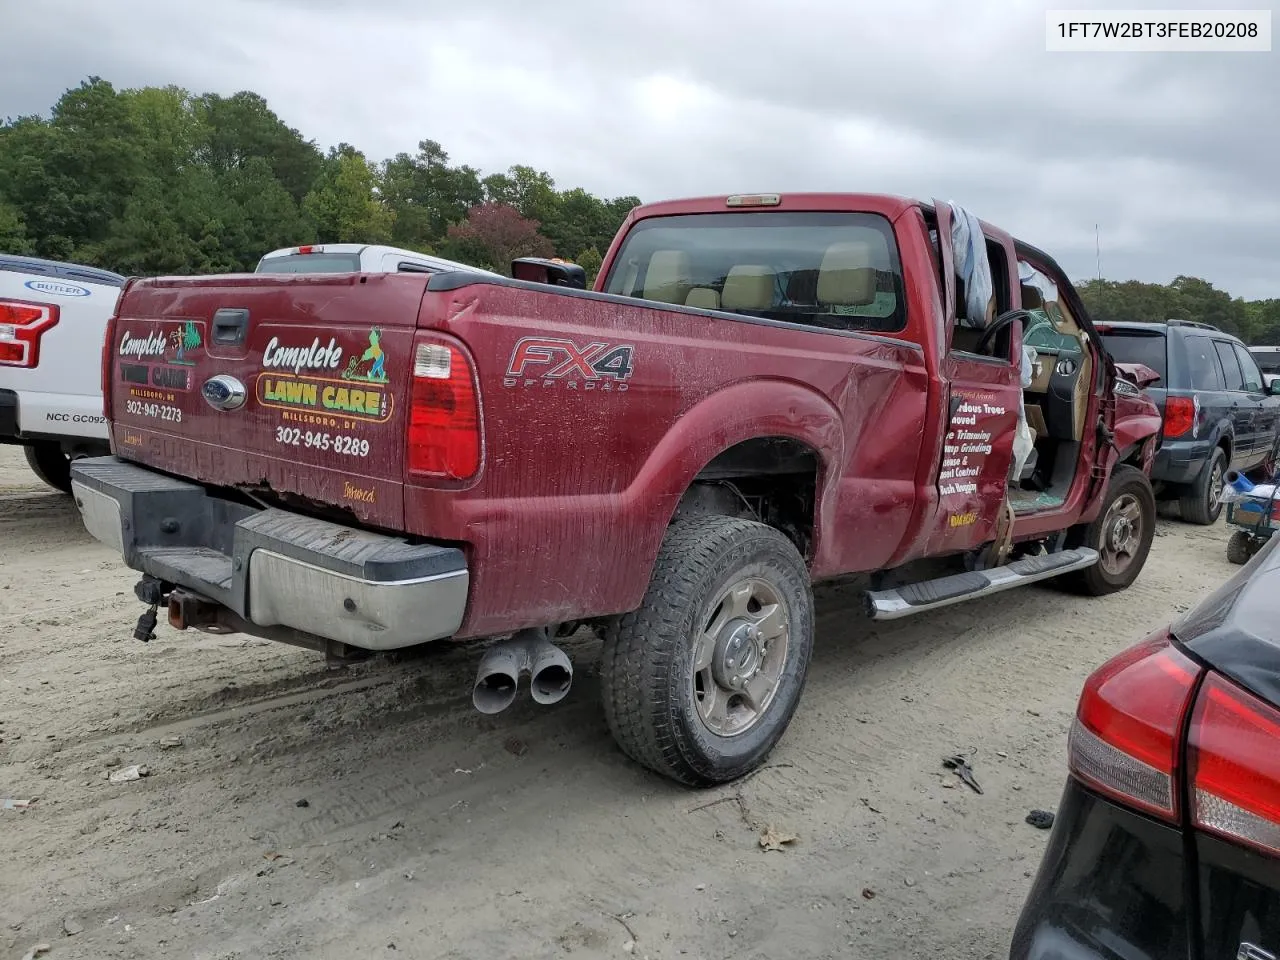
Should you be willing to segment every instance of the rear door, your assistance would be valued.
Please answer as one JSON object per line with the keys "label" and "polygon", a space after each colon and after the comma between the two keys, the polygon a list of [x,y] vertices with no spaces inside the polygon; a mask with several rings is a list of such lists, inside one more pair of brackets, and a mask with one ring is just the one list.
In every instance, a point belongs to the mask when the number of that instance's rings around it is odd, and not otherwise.
{"label": "rear door", "polygon": [[1251,465],[1259,459],[1257,452],[1259,444],[1258,429],[1256,421],[1258,411],[1255,399],[1245,389],[1244,375],[1232,341],[1214,339],[1213,343],[1223,367],[1226,389],[1230,396],[1229,407],[1235,435],[1235,450],[1233,456],[1233,466],[1240,467]]}
{"label": "rear door", "polygon": [[412,341],[426,276],[341,274],[163,279],[138,283],[125,294],[113,333],[111,375],[113,434],[118,455],[186,477],[303,505],[335,507],[373,525],[394,528],[401,524],[407,388],[412,367]]}
{"label": "rear door", "polygon": [[[1238,395],[1227,391],[1225,375],[1215,341],[1208,336],[1190,335],[1183,338],[1183,349],[1185,361],[1188,391],[1195,397],[1198,407],[1196,428],[1200,437],[1204,437],[1223,421],[1230,422],[1232,431],[1236,430],[1235,415]],[[1242,452],[1241,441],[1237,438],[1235,452],[1238,457]]]}

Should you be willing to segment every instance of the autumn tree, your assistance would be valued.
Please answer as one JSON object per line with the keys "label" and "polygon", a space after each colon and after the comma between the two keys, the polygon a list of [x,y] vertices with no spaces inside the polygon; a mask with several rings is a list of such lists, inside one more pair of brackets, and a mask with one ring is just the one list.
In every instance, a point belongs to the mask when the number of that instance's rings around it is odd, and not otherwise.
{"label": "autumn tree", "polygon": [[504,204],[488,202],[471,208],[464,222],[451,227],[448,233],[449,253],[480,267],[509,275],[511,260],[525,256],[550,256],[555,252],[552,243],[538,232],[538,223],[521,215],[514,207]]}

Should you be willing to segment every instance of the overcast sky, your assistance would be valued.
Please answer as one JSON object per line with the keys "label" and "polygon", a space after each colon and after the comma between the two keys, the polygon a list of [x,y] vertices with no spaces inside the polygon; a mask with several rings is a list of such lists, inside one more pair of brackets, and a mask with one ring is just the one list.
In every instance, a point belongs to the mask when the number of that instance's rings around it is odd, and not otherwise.
{"label": "overcast sky", "polygon": [[[255,90],[287,121],[324,147],[347,140],[378,160],[435,138],[458,161],[492,172],[521,162],[549,171],[561,187],[581,186],[604,196],[635,194],[645,200],[738,191],[851,190],[953,200],[1053,253],[1076,279],[1096,275],[1095,223],[1100,231],[1104,276],[1167,282],[1180,273],[1205,277],[1236,295],[1280,298],[1280,60],[1280,54],[1046,54],[1045,9],[1086,4],[977,0],[899,0],[894,5],[847,0],[565,0],[550,4],[510,0],[0,0],[6,54],[0,60],[0,116],[45,112],[65,89],[96,73],[121,87],[176,83],[197,92]],[[1200,0],[1198,8],[1266,7]],[[1137,6],[1094,0],[1092,8]]]}

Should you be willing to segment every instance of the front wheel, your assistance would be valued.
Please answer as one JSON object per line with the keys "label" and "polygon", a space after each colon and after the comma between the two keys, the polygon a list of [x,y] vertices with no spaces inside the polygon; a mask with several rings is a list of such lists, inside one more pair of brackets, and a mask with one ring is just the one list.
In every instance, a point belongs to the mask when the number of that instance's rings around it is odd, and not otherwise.
{"label": "front wheel", "polygon": [[672,523],[662,545],[641,608],[617,619],[607,630],[601,658],[601,688],[604,711],[610,730],[622,750],[636,762],[683,784],[702,786],[733,781],[759,766],[783,735],[799,703],[811,655],[814,630],[813,596],[807,569],[795,546],[777,530],[757,522],[721,517],[703,517]]}
{"label": "front wheel", "polygon": [[1065,583],[1078,592],[1094,596],[1106,595],[1127,588],[1136,579],[1145,563],[1154,537],[1156,512],[1154,497],[1149,480],[1143,472],[1130,465],[1118,465],[1114,469],[1102,507],[1097,518],[1083,529],[1077,545],[1094,549],[1099,553],[1099,561],[1092,566],[1064,577]]}
{"label": "front wheel", "polygon": [[25,456],[32,471],[47,485],[65,493],[71,493],[70,459],[56,442],[40,441],[25,446]]}

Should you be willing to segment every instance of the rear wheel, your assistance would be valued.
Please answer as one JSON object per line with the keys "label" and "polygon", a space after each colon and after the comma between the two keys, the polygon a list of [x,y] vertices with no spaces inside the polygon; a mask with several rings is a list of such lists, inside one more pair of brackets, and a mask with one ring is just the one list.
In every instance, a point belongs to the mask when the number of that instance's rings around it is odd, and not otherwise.
{"label": "rear wheel", "polygon": [[623,751],[635,761],[678,782],[699,786],[733,781],[757,767],[781,738],[800,700],[812,649],[814,628],[812,591],[805,562],[791,542],[777,530],[757,522],[719,517],[702,517],[673,523],[661,547],[646,596],[638,610],[618,618],[608,629],[601,656],[601,687],[604,711],[612,734]]}
{"label": "rear wheel", "polygon": [[70,459],[62,450],[58,443],[47,441],[40,441],[26,446],[25,453],[27,461],[32,471],[44,482],[50,486],[65,493],[71,493]]}
{"label": "rear wheel", "polygon": [[1065,584],[1079,592],[1089,595],[1101,596],[1127,588],[1138,576],[1147,558],[1154,535],[1156,511],[1154,498],[1148,478],[1143,472],[1129,465],[1118,465],[1114,469],[1103,505],[1097,518],[1083,529],[1077,545],[1094,549],[1099,553],[1099,561],[1092,566],[1063,577]]}
{"label": "rear wheel", "polygon": [[1227,558],[1229,562],[1238,565],[1246,564],[1254,554],[1254,543],[1247,531],[1239,530],[1232,533],[1227,545]]}
{"label": "rear wheel", "polygon": [[1180,508],[1183,519],[1191,523],[1201,525],[1211,525],[1217,521],[1222,510],[1221,493],[1227,466],[1226,452],[1218,446],[1203,467],[1200,474],[1180,500]]}

